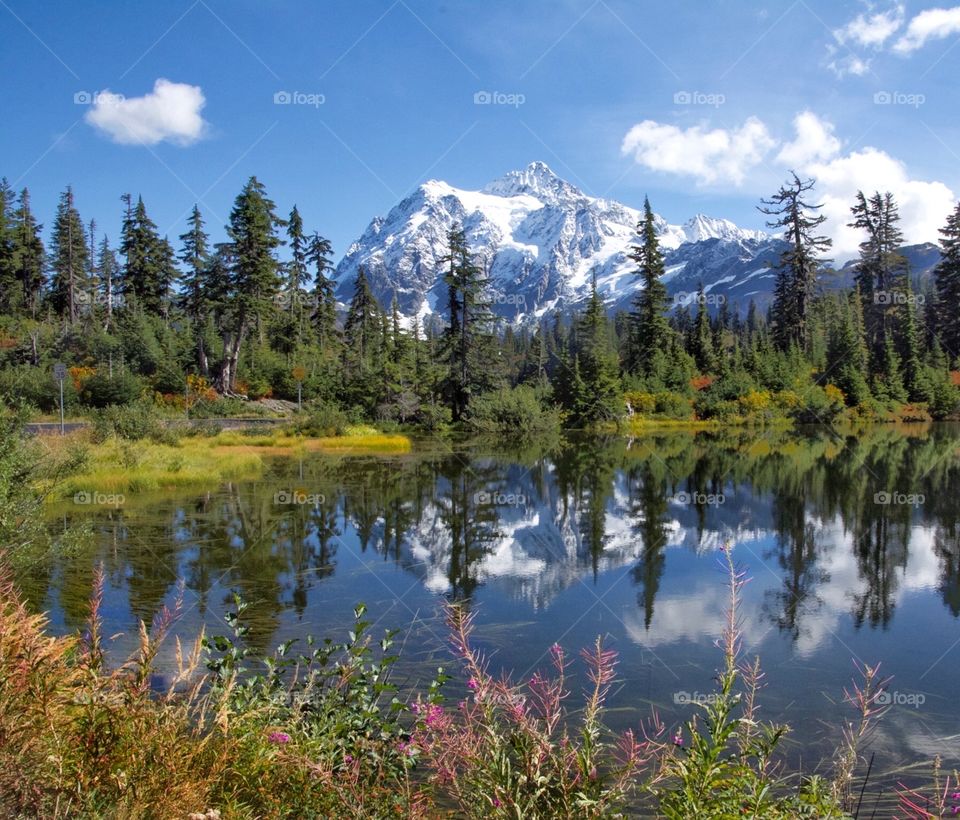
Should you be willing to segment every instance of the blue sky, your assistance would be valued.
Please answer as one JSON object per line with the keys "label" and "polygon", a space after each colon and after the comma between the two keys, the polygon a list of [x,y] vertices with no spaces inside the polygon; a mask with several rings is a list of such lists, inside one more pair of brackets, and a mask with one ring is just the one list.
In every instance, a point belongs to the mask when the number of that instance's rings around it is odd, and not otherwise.
{"label": "blue sky", "polygon": [[[656,210],[675,223],[701,212],[730,218],[746,227],[763,227],[756,200],[775,189],[790,167],[819,178],[841,257],[855,246],[855,236],[841,228],[850,198],[858,186],[891,188],[900,198],[908,240],[931,240],[960,188],[960,121],[957,117],[960,9],[928,2],[746,2],[742,0],[683,0],[673,3],[619,0],[370,0],[299,2],[292,0],[176,0],[165,4],[0,0],[0,72],[5,121],[0,137],[0,175],[31,190],[39,217],[49,225],[58,193],[71,182],[82,215],[116,240],[124,191],[141,194],[160,229],[175,237],[196,200],[218,239],[236,193],[250,174],[259,176],[284,215],[296,201],[309,227],[331,237],[338,258],[370,222],[427,178],[440,178],[469,189],[539,158],[583,190],[638,206],[648,193]],[[476,105],[475,94],[487,91],[494,101]],[[288,92],[292,102],[274,103],[277,92]]]}

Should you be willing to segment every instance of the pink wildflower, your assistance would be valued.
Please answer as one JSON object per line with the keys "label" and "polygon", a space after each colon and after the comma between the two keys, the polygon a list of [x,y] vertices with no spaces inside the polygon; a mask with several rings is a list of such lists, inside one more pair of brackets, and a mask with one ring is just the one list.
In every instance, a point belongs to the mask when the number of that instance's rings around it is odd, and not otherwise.
{"label": "pink wildflower", "polygon": [[268,741],[277,744],[285,744],[290,742],[291,738],[289,734],[279,731],[273,731],[268,736]]}
{"label": "pink wildflower", "polygon": [[479,685],[475,678],[471,677],[467,682],[467,686],[471,691],[476,691]]}

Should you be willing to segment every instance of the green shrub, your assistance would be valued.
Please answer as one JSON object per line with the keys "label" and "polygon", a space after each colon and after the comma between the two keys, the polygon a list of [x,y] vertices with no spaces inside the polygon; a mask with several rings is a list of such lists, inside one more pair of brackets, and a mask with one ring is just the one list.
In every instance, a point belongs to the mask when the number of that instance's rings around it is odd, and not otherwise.
{"label": "green shrub", "polygon": [[537,390],[528,385],[519,386],[481,395],[471,401],[464,420],[467,427],[479,433],[497,433],[521,436],[534,435],[560,429],[560,416],[558,411],[551,407],[545,407]]}
{"label": "green shrub", "polygon": [[353,420],[346,412],[332,404],[319,403],[309,406],[305,413],[294,420],[290,428],[295,434],[317,437],[322,437],[342,435],[346,427],[351,424]]}
{"label": "green shrub", "polygon": [[[59,386],[52,373],[52,366],[37,367],[22,365],[14,368],[0,370],[0,399],[8,406],[21,406],[25,404],[38,408],[42,413],[56,413],[59,408]],[[63,386],[64,408],[68,414],[78,406],[79,398],[71,379],[67,377]]]}
{"label": "green shrub", "polygon": [[167,436],[162,419],[152,406],[141,403],[130,405],[115,405],[96,412],[92,418],[93,441],[101,442],[112,436],[122,439],[133,441],[149,438],[164,440]]}
{"label": "green shrub", "polygon": [[84,381],[80,394],[80,398],[84,405],[95,408],[104,408],[116,405],[127,405],[132,403],[140,397],[142,390],[142,382],[130,373],[115,374],[111,377],[105,373],[96,373]]}
{"label": "green shrub", "polygon": [[692,403],[687,397],[679,393],[670,391],[663,391],[654,394],[655,406],[655,411],[658,416],[671,419],[689,419],[692,414]]}

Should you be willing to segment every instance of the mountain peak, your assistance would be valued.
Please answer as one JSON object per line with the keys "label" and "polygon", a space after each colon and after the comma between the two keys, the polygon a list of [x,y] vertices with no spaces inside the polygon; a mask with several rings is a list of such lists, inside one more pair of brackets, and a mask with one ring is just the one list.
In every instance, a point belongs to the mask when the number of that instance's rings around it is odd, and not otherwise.
{"label": "mountain peak", "polygon": [[483,188],[483,192],[503,196],[513,196],[526,194],[541,198],[545,196],[553,198],[559,195],[576,195],[580,193],[575,187],[561,178],[543,161],[536,160],[521,170],[514,170],[491,182]]}

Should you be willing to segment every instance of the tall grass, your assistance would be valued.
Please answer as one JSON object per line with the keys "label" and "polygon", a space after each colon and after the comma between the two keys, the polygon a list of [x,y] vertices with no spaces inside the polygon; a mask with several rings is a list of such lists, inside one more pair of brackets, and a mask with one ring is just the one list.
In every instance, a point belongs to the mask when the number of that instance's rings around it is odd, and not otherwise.
{"label": "tall grass", "polygon": [[[580,818],[613,817],[642,812],[670,818],[777,818],[857,816],[862,748],[879,713],[877,698],[884,684],[870,667],[846,696],[854,715],[842,728],[840,745],[828,774],[808,777],[787,770],[777,751],[789,728],[761,721],[757,709],[762,677],[758,660],[743,660],[737,611],[743,578],[725,551],[730,596],[715,693],[685,725],[667,727],[655,713],[637,730],[614,735],[604,721],[606,700],[616,676],[616,656],[599,641],[582,653],[586,686],[577,708],[570,704],[571,661],[559,645],[550,650],[551,668],[522,683],[494,676],[472,641],[473,618],[454,604],[446,610],[452,646],[469,694],[456,705],[443,699],[447,675],[440,670],[430,686],[400,693],[392,682],[393,634],[374,642],[362,606],[345,642],[307,640],[299,652],[290,641],[264,657],[248,648],[242,601],[226,618],[227,633],[176,645],[174,668],[163,676],[156,668],[157,652],[178,616],[179,604],[162,609],[150,626],[141,624],[138,649],[125,661],[110,666],[100,615],[104,576],[98,574],[83,635],[53,638],[43,616],[29,613],[6,569],[0,570],[0,812],[6,816],[81,817],[353,817]],[[903,789],[900,804],[907,817],[943,817],[952,810],[950,780],[937,779],[933,796]]]}

